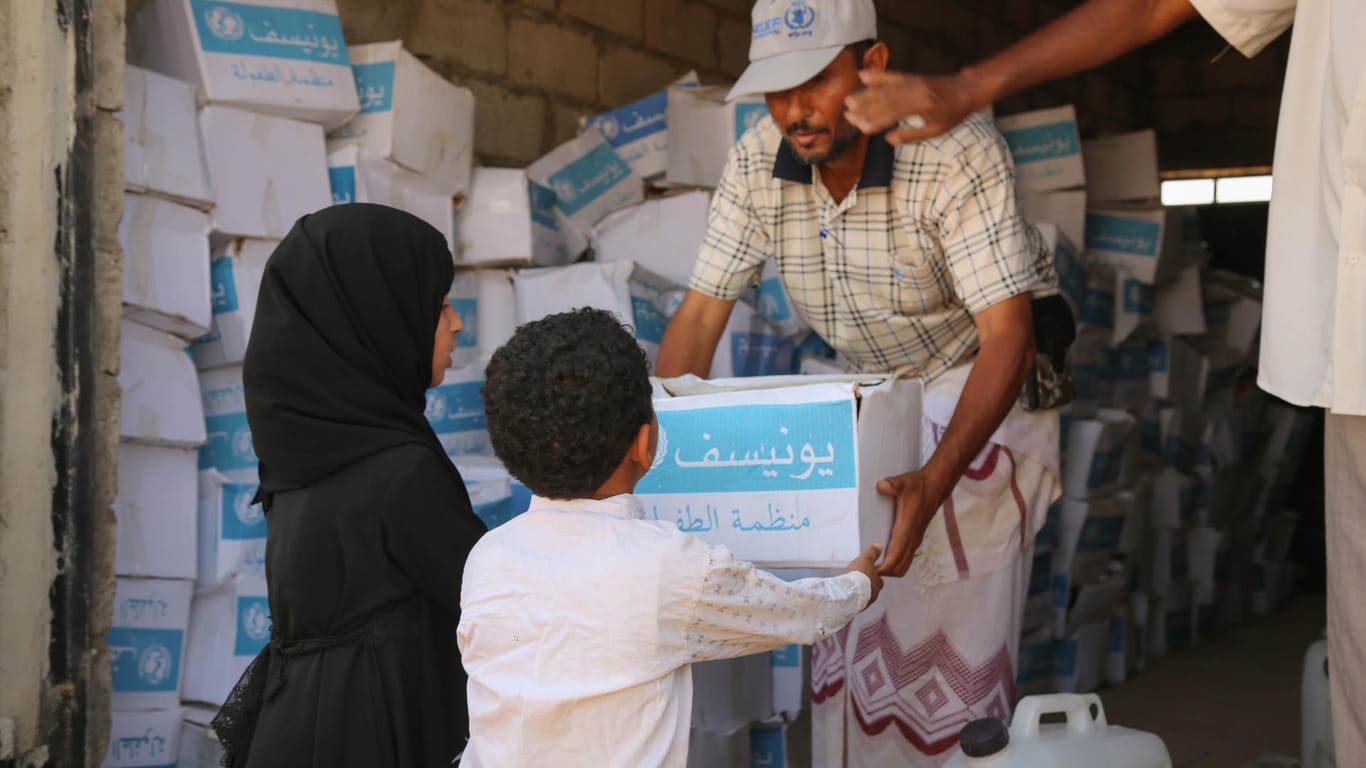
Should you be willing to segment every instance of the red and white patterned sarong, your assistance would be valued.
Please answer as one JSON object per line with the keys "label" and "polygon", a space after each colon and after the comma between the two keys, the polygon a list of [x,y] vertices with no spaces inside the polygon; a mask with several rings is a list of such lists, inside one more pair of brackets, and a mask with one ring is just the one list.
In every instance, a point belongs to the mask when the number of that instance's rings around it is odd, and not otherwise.
{"label": "red and white patterned sarong", "polygon": [[[1059,490],[1057,413],[1027,413],[1016,407],[978,457],[935,518],[906,578],[886,580],[878,601],[834,636],[814,645],[812,660],[813,744],[814,768],[938,767],[953,754],[963,725],[989,715],[1008,721],[1015,701],[1015,668],[1033,540]],[[922,455],[928,457],[941,438],[967,374],[967,367],[950,372],[927,387]]]}

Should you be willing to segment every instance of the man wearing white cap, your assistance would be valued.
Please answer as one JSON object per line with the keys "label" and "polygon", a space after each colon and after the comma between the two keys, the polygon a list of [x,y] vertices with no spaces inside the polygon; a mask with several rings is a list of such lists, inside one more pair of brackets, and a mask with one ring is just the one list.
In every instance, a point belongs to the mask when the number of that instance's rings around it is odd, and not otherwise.
{"label": "man wearing white cap", "polygon": [[926,465],[878,482],[878,491],[895,500],[895,520],[881,571],[904,579],[886,582],[884,599],[812,653],[816,765],[937,766],[949,758],[963,724],[987,715],[1007,718],[1015,698],[1014,669],[1033,540],[1059,490],[1057,412],[1019,406],[1022,385],[1036,367],[1034,299],[1057,294],[1051,257],[1038,234],[1016,211],[1012,165],[1005,143],[987,119],[977,116],[936,140],[893,148],[881,135],[865,135],[844,120],[845,99],[861,87],[859,70],[883,71],[890,51],[877,38],[873,0],[760,0],[754,9],[750,65],[730,95],[765,94],[769,112],[734,146],[712,202],[707,232],[686,297],[665,333],[657,366],[659,375],[706,374],[736,299],[755,282],[768,258],[774,258],[788,297],[810,326],[848,359],[854,371],[922,378],[927,381],[923,423],[887,426],[922,444]]}

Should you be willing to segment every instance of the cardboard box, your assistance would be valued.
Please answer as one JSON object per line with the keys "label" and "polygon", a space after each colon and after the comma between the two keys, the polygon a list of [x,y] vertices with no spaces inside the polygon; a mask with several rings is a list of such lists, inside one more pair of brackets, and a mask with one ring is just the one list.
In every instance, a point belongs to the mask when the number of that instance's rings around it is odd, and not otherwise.
{"label": "cardboard box", "polygon": [[1158,329],[1163,336],[1204,334],[1207,329],[1204,314],[1201,288],[1200,267],[1190,266],[1181,270],[1171,282],[1157,287],[1156,298],[1156,310]]}
{"label": "cardboard box", "polygon": [[249,339],[260,287],[266,264],[278,244],[277,240],[238,239],[221,243],[215,251],[210,267],[212,320],[209,333],[191,342],[190,352],[198,368],[202,370],[242,364]]}
{"label": "cardboard box", "polygon": [[1087,289],[1088,279],[1087,270],[1080,252],[1061,226],[1049,223],[1039,223],[1035,225],[1052,255],[1060,292],[1068,301],[1075,315],[1080,318]]}
{"label": "cardboard box", "polygon": [[585,133],[561,145],[527,167],[527,177],[536,184],[554,192],[557,210],[563,215],[562,227],[566,226],[586,240],[595,225],[611,212],[640,202],[644,199],[643,182],[598,133]]}
{"label": "cardboard box", "polygon": [[667,183],[686,186],[715,187],[718,183],[731,149],[743,134],[769,113],[766,104],[761,96],[747,96],[728,103],[725,98],[729,90],[727,86],[675,87],[668,89],[668,120],[670,131],[665,177]]}
{"label": "cardboard box", "polygon": [[1189,577],[1195,585],[1213,588],[1218,582],[1216,576],[1216,561],[1223,538],[1222,532],[1209,526],[1197,526],[1187,532],[1187,549]]}
{"label": "cardboard box", "polygon": [[198,210],[148,196],[130,193],[124,196],[124,213],[119,225],[119,241],[124,253],[123,288],[124,316],[150,327],[188,339],[194,339],[208,332],[211,318],[208,233],[210,216]]}
{"label": "cardboard box", "polygon": [[241,366],[236,366],[201,372],[199,380],[208,439],[200,451],[199,470],[216,470],[235,482],[257,483],[259,461],[254,451],[249,425],[247,419]]}
{"label": "cardboard box", "polygon": [[1159,271],[1166,268],[1162,263],[1168,213],[1163,208],[1101,209],[1093,208],[1087,212],[1085,248],[1089,257],[1099,262],[1109,264],[1148,284],[1159,283]]}
{"label": "cardboard box", "polygon": [[272,626],[265,579],[257,576],[238,575],[211,589],[196,593],[191,607],[183,695],[185,701],[219,705],[226,700],[247,666],[269,643]]}
{"label": "cardboard box", "polygon": [[1232,367],[1252,359],[1252,352],[1259,335],[1262,309],[1259,290],[1244,278],[1232,274],[1211,271],[1205,274],[1204,310],[1207,326],[1206,335],[1200,339],[1200,348],[1218,367]]}
{"label": "cardboard box", "polygon": [[264,576],[265,570],[267,524],[263,508],[253,503],[258,485],[252,482],[235,482],[219,472],[209,470],[198,473],[198,568],[195,576],[197,589],[211,588],[238,574]]}
{"label": "cardboard box", "polygon": [[1150,349],[1146,342],[1140,340],[1127,342],[1111,352],[1111,366],[1114,373],[1114,385],[1109,403],[1118,408],[1138,411],[1151,399]]}
{"label": "cardboard box", "polygon": [[[1075,418],[1088,418],[1096,413],[1100,405],[1113,401],[1115,371],[1110,366],[1109,348],[1110,331],[1082,326],[1071,350],[1071,362],[1075,388],[1075,396],[1069,411]],[[1065,434],[1061,437],[1065,446],[1070,435]]]}
{"label": "cardboard box", "polygon": [[198,380],[193,363],[185,351],[186,343],[173,336],[125,320],[121,323],[120,362],[118,381],[121,391],[120,436],[124,441],[171,447],[197,447],[206,441],[204,413],[198,393]]}
{"label": "cardboard box", "polygon": [[217,713],[217,709],[203,706],[188,706],[183,709],[183,715],[180,723],[179,744],[175,764],[176,768],[219,768],[223,754],[222,747],[210,724]]}
{"label": "cardboard box", "polygon": [[1085,242],[1085,223],[1087,196],[1085,189],[1057,190],[1046,192],[1020,192],[1017,196],[1017,203],[1020,213],[1037,226],[1045,223],[1055,225],[1073,245],[1076,253],[1080,254],[1079,246]]}
{"label": "cardboard box", "polygon": [[773,712],[781,715],[790,720],[795,719],[799,713],[809,707],[810,701],[806,670],[810,663],[808,647],[794,644],[771,652],[770,657],[772,680]]}
{"label": "cardboard box", "polygon": [[764,722],[751,725],[750,732],[751,753],[750,761],[745,764],[757,768],[786,768],[795,764],[793,753],[788,741],[791,736],[789,722],[781,718],[770,718]]}
{"label": "cardboard box", "polygon": [[1153,560],[1151,591],[1154,595],[1161,596],[1168,594],[1173,588],[1187,582],[1189,574],[1189,558],[1187,544],[1187,530],[1156,527],[1152,530]]}
{"label": "cardboard box", "polygon": [[478,351],[480,360],[487,361],[493,353],[510,339],[517,327],[516,312],[516,296],[513,281],[516,272],[509,270],[481,269],[474,272],[477,280],[480,300],[477,310],[478,342]]}
{"label": "cardboard box", "polygon": [[283,238],[299,218],[332,204],[323,132],[318,125],[221,106],[208,106],[200,110],[199,119],[216,203],[211,215],[211,228],[216,233],[230,237]]}
{"label": "cardboard box", "polygon": [[254,0],[250,3],[209,0],[155,0],[128,23],[128,59],[135,64],[197,85],[203,101],[311,122],[329,129],[342,124],[360,110],[340,18],[334,0]]}
{"label": "cardboard box", "polygon": [[180,751],[182,710],[177,706],[165,709],[146,711],[114,711],[110,713],[110,726],[108,747],[100,768],[162,768],[186,765],[177,759]]}
{"label": "cardboard box", "polygon": [[558,266],[569,262],[587,247],[586,240],[567,229],[555,204],[555,193],[547,187],[530,182],[523,171],[515,169],[475,168],[472,175],[470,193],[457,214],[458,245],[456,259],[458,265],[473,267],[516,266]]}
{"label": "cardboard box", "polygon": [[[644,98],[601,114],[586,121],[581,131],[598,131],[630,166],[635,174],[643,179],[650,179],[662,175],[667,165],[669,136],[668,123],[668,98],[666,88]],[[699,83],[696,73],[691,71],[672,84],[679,87],[696,87]]]}
{"label": "cardboard box", "polygon": [[1095,691],[1106,679],[1106,659],[1109,635],[1108,620],[1098,620],[1081,625],[1076,631],[1057,643],[1055,650],[1054,671],[1054,691],[1061,693],[1085,693]]}
{"label": "cardboard box", "polygon": [[1055,645],[1050,626],[1044,626],[1024,635],[1020,640],[1017,666],[1016,691],[1019,696],[1041,695],[1053,692],[1054,663],[1056,652]]}
{"label": "cardboard box", "polygon": [[1142,328],[1152,328],[1155,324],[1154,308],[1156,301],[1156,291],[1154,287],[1139,280],[1120,270],[1115,270],[1115,311],[1112,340],[1115,345],[1123,344]]}
{"label": "cardboard box", "polygon": [[482,395],[484,379],[482,364],[448,370],[442,384],[427,391],[425,414],[449,456],[488,452],[490,447]]}
{"label": "cardboard box", "polygon": [[1127,518],[1133,505],[1133,496],[1115,495],[1085,501],[1065,497],[1057,502],[1060,511],[1059,522],[1059,540],[1052,566],[1054,573],[1068,572],[1071,584],[1087,584],[1105,575],[1111,561],[1119,550]]}
{"label": "cardboard box", "polygon": [[638,265],[631,274],[629,288],[632,305],[632,324],[636,340],[645,351],[652,370],[657,362],[659,347],[668,324],[674,313],[681,304],[686,290],[677,284]]}
{"label": "cardboard box", "polygon": [[692,727],[698,729],[725,731],[770,717],[774,712],[771,668],[769,655],[761,653],[730,659],[699,662],[691,665],[693,684]]}
{"label": "cardboard box", "polygon": [[1185,410],[1198,409],[1204,401],[1210,366],[1209,361],[1185,340],[1174,337],[1164,337],[1149,343],[1149,365],[1152,396],[1157,399],[1174,403]]}
{"label": "cardboard box", "polygon": [[1159,179],[1156,132],[1150,129],[1083,142],[1081,148],[1087,172],[1087,190],[1092,204],[1138,201],[1157,201],[1161,197]]}
{"label": "cardboard box", "polygon": [[328,136],[329,140],[357,141],[371,157],[389,160],[424,178],[439,193],[449,197],[469,190],[474,144],[475,100],[471,90],[454,84],[435,72],[402,47],[401,40],[353,46],[349,53],[359,99],[360,113]]}
{"label": "cardboard box", "polygon": [[526,511],[526,507],[515,508],[512,492],[512,479],[507,471],[496,458],[487,456],[465,455],[458,458],[457,468],[463,480],[477,516],[492,530]]}
{"label": "cardboard box", "polygon": [[709,378],[718,379],[746,377],[787,375],[792,371],[795,346],[791,338],[784,336],[781,331],[763,318],[757,310],[744,301],[737,301],[734,305],[713,359]]}
{"label": "cardboard box", "polygon": [[783,337],[796,337],[810,330],[803,316],[794,308],[785,288],[775,259],[771,259],[766,262],[760,278],[760,283],[754,294],[753,303],[762,318],[772,325]]}
{"label": "cardboard box", "polygon": [[116,115],[124,124],[124,184],[127,191],[155,194],[198,209],[212,208],[214,198],[209,184],[201,140],[196,121],[196,95],[194,85],[131,65],[125,65],[123,108]]}
{"label": "cardboard box", "polygon": [[117,578],[111,628],[106,635],[111,661],[111,708],[124,711],[178,708],[182,676],[182,658],[185,654],[186,632],[189,621],[192,582],[174,580]]}
{"label": "cardboard box", "polygon": [[876,493],[875,480],[921,467],[920,440],[922,384],[917,380],[891,381],[876,377],[834,379],[812,384],[806,377],[776,377],[703,382],[689,376],[663,382],[672,396],[654,402],[661,430],[655,466],[636,487],[648,517],[675,522],[713,544],[727,545],[738,557],[764,567],[845,567],[868,543],[885,540],[891,525],[891,502]]}
{"label": "cardboard box", "polygon": [[197,451],[192,448],[172,448],[121,443],[118,452],[118,490],[114,505],[117,524],[115,570],[117,575],[173,579],[194,579],[196,572],[195,542],[196,536],[195,516],[191,514],[197,493]]}
{"label": "cardboard box", "polygon": [[1130,645],[1131,627],[1127,605],[1121,605],[1115,609],[1107,624],[1107,646],[1105,662],[1105,681],[1111,684],[1117,684],[1126,681],[1131,667],[1130,661],[1133,650]]}
{"label": "cardboard box", "polygon": [[1075,109],[1071,104],[1062,107],[1035,111],[997,118],[996,124],[1009,146],[1015,165],[1017,184],[1020,189],[1039,192],[1085,186],[1088,179],[1083,167],[1082,144],[1079,137]]}
{"label": "cardboard box", "polygon": [[630,281],[634,265],[628,262],[586,262],[563,267],[521,271],[513,277],[518,325],[585,306],[598,308],[612,313],[625,322],[631,322],[633,315]]}
{"label": "cardboard box", "polygon": [[1110,494],[1122,485],[1125,456],[1131,436],[1136,436],[1134,417],[1124,412],[1111,409],[1101,409],[1094,418],[1074,418],[1069,426],[1068,450],[1063,467],[1063,490],[1065,495],[1077,499],[1094,498]]}
{"label": "cardboard box", "polygon": [[329,143],[327,160],[332,202],[336,204],[357,202],[379,204],[405,211],[424,220],[442,234],[450,248],[454,248],[454,219],[451,194],[443,189],[441,184],[430,178],[421,176],[391,161],[367,154],[366,148],[354,143]]}
{"label": "cardboard box", "polygon": [[592,239],[595,258],[602,262],[632,261],[682,288],[688,286],[707,228],[710,195],[704,191],[689,191],[684,193],[650,199],[608,215],[594,229]]}
{"label": "cardboard box", "polygon": [[689,734],[687,768],[716,768],[720,766],[748,766],[752,757],[752,747],[750,737],[750,728],[748,724],[726,731],[717,731],[698,728],[695,723]]}
{"label": "cardboard box", "polygon": [[476,363],[479,359],[480,337],[479,329],[481,282],[478,274],[472,270],[457,270],[448,297],[452,308],[461,319],[462,330],[456,336],[457,346],[451,356],[453,362],[458,368]]}
{"label": "cardboard box", "polygon": [[1196,479],[1183,473],[1174,467],[1167,467],[1154,477],[1150,508],[1152,526],[1173,529],[1184,527],[1194,520],[1196,508],[1198,487]]}
{"label": "cardboard box", "polygon": [[[1086,271],[1086,280],[1080,310],[1078,314],[1078,323],[1081,330],[1104,331],[1105,347],[1114,344],[1114,336],[1116,305],[1117,270],[1107,265],[1092,265]],[[1074,278],[1070,283],[1075,284]]]}

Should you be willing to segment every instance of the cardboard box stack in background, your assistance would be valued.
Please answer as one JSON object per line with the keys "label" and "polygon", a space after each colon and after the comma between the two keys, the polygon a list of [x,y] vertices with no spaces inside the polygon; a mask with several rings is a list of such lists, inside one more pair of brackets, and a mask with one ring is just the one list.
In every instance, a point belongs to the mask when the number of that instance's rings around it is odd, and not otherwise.
{"label": "cardboard box stack in background", "polygon": [[[1053,251],[1061,290],[1078,316],[1078,339],[1071,353],[1077,396],[1063,414],[1063,494],[1036,540],[1020,650],[1019,693],[1091,690],[1143,670],[1147,662],[1198,640],[1201,634],[1273,608],[1286,595],[1295,575],[1286,554],[1294,516],[1281,511],[1307,424],[1308,412],[1279,403],[1255,388],[1256,339],[1260,315],[1259,287],[1251,280],[1208,269],[1194,209],[1161,207],[1155,133],[1146,131],[1078,143],[1070,107],[997,118],[1016,161],[1018,200]],[[1046,607],[1042,596],[1046,582],[1052,595]]]}

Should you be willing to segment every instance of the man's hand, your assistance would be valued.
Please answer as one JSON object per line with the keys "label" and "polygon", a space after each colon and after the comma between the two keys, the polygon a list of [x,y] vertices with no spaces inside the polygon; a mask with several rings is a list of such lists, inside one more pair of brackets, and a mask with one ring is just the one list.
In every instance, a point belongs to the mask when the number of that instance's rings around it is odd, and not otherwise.
{"label": "man's hand", "polygon": [[847,566],[845,573],[860,572],[867,576],[870,582],[871,590],[870,597],[865,609],[876,601],[882,587],[882,579],[877,569],[876,562],[882,551],[882,544],[874,543],[867,548]]}
{"label": "man's hand", "polygon": [[975,108],[969,79],[971,75],[966,71],[950,76],[930,76],[866,70],[859,73],[866,87],[846,98],[846,119],[865,134],[874,134],[891,129],[904,119],[918,118],[924,123],[889,130],[886,136],[888,142],[894,145],[918,141],[946,133],[961,124]]}
{"label": "man's hand", "polygon": [[878,492],[893,499],[895,506],[894,521],[887,553],[878,570],[883,576],[901,577],[906,574],[923,539],[927,528],[941,503],[938,494],[931,489],[928,479],[922,470],[902,474],[879,481],[876,487]]}

